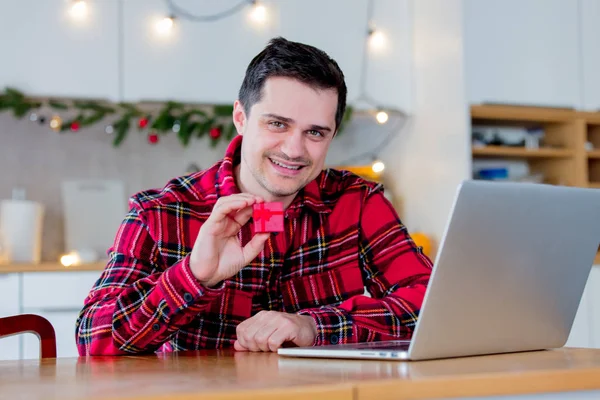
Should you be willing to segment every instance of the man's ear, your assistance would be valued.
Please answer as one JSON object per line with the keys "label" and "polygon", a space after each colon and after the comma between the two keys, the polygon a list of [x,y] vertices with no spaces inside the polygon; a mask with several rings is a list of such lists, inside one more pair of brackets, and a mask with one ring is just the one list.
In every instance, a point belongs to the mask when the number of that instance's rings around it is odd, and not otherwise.
{"label": "man's ear", "polygon": [[239,135],[243,135],[247,123],[247,119],[246,114],[244,108],[242,104],[238,99],[234,103],[233,117],[233,121],[237,131]]}

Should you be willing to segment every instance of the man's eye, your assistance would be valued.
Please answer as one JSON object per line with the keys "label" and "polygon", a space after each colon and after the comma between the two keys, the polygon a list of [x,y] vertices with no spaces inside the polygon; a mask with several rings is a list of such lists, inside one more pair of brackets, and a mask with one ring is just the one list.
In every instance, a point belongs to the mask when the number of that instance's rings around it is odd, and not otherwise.
{"label": "man's eye", "polygon": [[275,121],[271,121],[269,124],[274,127],[280,129],[285,127],[285,124],[281,123],[283,122]]}
{"label": "man's eye", "polygon": [[317,137],[323,137],[324,135],[319,131],[314,130],[310,130],[309,132],[308,130],[309,135]]}

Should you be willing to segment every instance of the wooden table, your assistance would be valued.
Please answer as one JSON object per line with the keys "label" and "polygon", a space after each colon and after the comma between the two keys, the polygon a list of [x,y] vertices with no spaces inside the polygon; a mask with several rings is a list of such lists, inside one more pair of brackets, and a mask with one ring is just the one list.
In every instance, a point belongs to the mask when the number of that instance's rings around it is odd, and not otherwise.
{"label": "wooden table", "polygon": [[468,396],[504,395],[594,389],[600,389],[600,349],[561,349],[559,350],[415,362],[340,360],[326,360],[285,358],[272,353],[238,353],[230,351],[196,352],[124,357],[103,357],[18,361],[0,361],[0,398],[13,399],[26,398],[55,399],[220,399],[324,399],[328,400],[397,399],[411,399]]}

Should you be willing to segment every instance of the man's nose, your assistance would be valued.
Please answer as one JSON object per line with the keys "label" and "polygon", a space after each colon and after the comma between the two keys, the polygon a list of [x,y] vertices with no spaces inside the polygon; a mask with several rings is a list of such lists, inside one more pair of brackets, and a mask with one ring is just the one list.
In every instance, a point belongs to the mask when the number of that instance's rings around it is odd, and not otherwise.
{"label": "man's nose", "polygon": [[293,130],[287,134],[285,139],[281,147],[281,151],[291,158],[303,158],[305,154],[304,143],[304,136],[302,131],[297,130]]}

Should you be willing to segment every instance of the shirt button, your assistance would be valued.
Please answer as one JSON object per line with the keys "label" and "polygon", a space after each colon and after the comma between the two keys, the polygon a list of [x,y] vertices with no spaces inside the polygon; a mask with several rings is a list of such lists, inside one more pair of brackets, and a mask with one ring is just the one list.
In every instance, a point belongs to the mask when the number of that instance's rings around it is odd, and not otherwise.
{"label": "shirt button", "polygon": [[331,344],[337,344],[339,341],[339,339],[337,335],[332,335],[331,334],[330,339]]}
{"label": "shirt button", "polygon": [[189,293],[185,293],[183,297],[185,302],[188,303],[192,302],[193,298],[193,296]]}
{"label": "shirt button", "polygon": [[153,323],[152,329],[155,331],[159,331],[161,327],[160,324],[156,323],[154,325]]}

